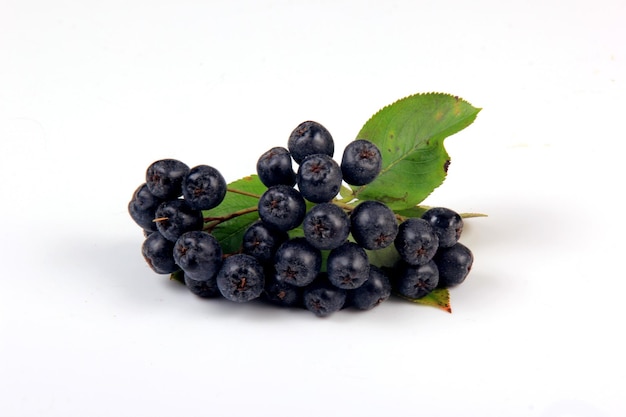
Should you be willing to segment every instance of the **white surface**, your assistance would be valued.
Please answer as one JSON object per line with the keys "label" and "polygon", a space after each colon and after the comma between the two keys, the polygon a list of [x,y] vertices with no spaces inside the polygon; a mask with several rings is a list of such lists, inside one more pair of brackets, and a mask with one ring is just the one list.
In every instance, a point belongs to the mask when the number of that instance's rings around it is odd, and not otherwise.
{"label": "white surface", "polygon": [[[0,7],[0,165],[2,284],[0,292],[0,415],[5,416],[351,416],[626,416],[623,322],[624,279],[622,178],[624,127],[626,7],[622,1],[428,2],[400,1],[196,1],[45,1],[3,1]],[[193,165],[204,163],[219,167],[229,181],[254,172],[257,155],[272,146],[285,145],[288,133],[302,120],[315,119],[329,127],[340,150],[377,109],[405,95],[437,90],[458,95],[483,109],[474,124],[445,142],[453,160],[446,182],[426,202],[490,215],[468,221],[463,241],[474,251],[476,263],[468,282],[452,291],[453,314],[401,302],[389,302],[365,314],[342,312],[323,320],[308,313],[203,301],[148,269],[140,255],[141,233],[126,214],[126,205],[150,161],[171,156]]]}

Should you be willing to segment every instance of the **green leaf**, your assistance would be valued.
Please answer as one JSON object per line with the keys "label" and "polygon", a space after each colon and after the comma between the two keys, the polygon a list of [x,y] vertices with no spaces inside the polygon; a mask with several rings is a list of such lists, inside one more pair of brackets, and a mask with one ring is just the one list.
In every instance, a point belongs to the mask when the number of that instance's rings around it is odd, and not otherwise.
{"label": "green leaf", "polygon": [[445,180],[450,158],[443,145],[444,139],[470,125],[475,119],[480,109],[455,96],[438,93],[428,93],[409,96],[383,108],[367,121],[355,139],[366,139],[374,143],[380,148],[383,162],[381,173],[372,183],[355,189],[352,195],[361,200],[377,200],[385,203],[394,210],[408,209],[417,205]]}
{"label": "green leaf", "polygon": [[450,295],[448,289],[436,289],[432,291],[432,292],[421,298],[416,299],[403,296],[404,295],[396,294],[399,297],[412,302],[415,303],[429,306],[433,306],[441,309],[449,313],[453,312],[452,311],[450,301]]}
{"label": "green leaf", "polygon": [[205,229],[208,227],[220,243],[224,254],[240,252],[243,236],[247,228],[259,218],[257,209],[259,197],[264,193],[267,188],[259,179],[257,175],[251,175],[228,184],[228,189],[224,201],[216,208],[203,212],[205,219]]}

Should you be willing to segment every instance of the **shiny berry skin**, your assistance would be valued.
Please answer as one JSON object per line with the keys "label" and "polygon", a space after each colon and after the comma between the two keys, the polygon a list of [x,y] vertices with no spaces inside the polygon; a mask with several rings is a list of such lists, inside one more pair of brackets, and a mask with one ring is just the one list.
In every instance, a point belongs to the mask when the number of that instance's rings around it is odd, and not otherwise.
{"label": "shiny berry skin", "polygon": [[438,235],[440,247],[449,247],[457,243],[462,233],[463,227],[463,220],[461,216],[453,210],[443,207],[435,207],[427,210],[421,217],[430,224],[437,235]]}
{"label": "shiny berry skin", "polygon": [[411,265],[402,261],[395,269],[394,289],[400,294],[406,297],[416,299],[424,297],[435,289],[439,282],[439,272],[437,267],[433,260],[421,265]]}
{"label": "shiny berry skin", "polygon": [[329,131],[324,126],[317,122],[313,121],[305,121],[296,127],[289,136],[288,143],[288,148],[294,161],[299,164],[308,156],[314,154],[325,154],[332,157],[334,153],[334,141]]}
{"label": "shiny berry skin", "polygon": [[321,203],[328,202],[338,195],[342,182],[342,174],[339,165],[330,156],[323,154],[314,154],[306,157],[299,166],[297,174],[297,180],[298,188],[305,199],[314,203]]}
{"label": "shiny berry skin", "polygon": [[261,295],[265,284],[265,279],[263,267],[254,257],[244,254],[236,254],[226,258],[224,261],[216,279],[218,289],[225,299],[236,302],[247,302],[257,298]]}
{"label": "shiny berry skin", "polygon": [[287,232],[272,228],[260,220],[248,227],[244,233],[243,237],[242,248],[243,253],[251,255],[258,259],[262,263],[266,263],[272,260],[278,247],[283,243],[288,240],[288,236]]}
{"label": "shiny berry skin", "polygon": [[261,155],[256,164],[256,169],[259,179],[267,188],[276,185],[283,185],[294,186],[296,182],[296,175],[293,169],[291,155],[287,149],[283,147],[274,147]]}
{"label": "shiny berry skin", "polygon": [[211,277],[213,278],[199,279],[195,279],[191,277],[184,273],[184,282],[186,286],[191,292],[199,297],[204,298],[215,298],[221,296],[217,283],[216,276]]}
{"label": "shiny berry skin", "polygon": [[153,195],[149,190],[145,182],[136,189],[128,205],[128,210],[131,217],[135,222],[139,226],[146,231],[153,232],[157,230],[156,224],[154,221],[156,210],[163,200]]}
{"label": "shiny berry skin", "polygon": [[144,259],[152,269],[152,270],[158,274],[169,274],[178,271],[180,268],[175,262],[173,255],[173,251],[174,243],[164,237],[159,233],[153,232],[144,241],[141,248]]}
{"label": "shiny berry skin", "polygon": [[330,251],[327,261],[327,270],[328,280],[337,287],[345,289],[354,289],[359,287],[369,278],[370,264],[367,254],[364,249],[354,242],[345,242],[344,244]]}
{"label": "shiny berry skin", "polygon": [[473,254],[470,249],[458,242],[452,246],[447,248],[440,248],[433,259],[437,266],[439,271],[439,282],[438,286],[441,288],[449,288],[460,284],[465,281],[472,267],[474,259]]}
{"label": "shiny berry skin", "polygon": [[341,162],[341,167],[343,178],[350,185],[362,186],[370,183],[377,177],[381,170],[382,164],[382,157],[379,149],[376,145],[369,141],[361,139],[351,142],[345,147]]}
{"label": "shiny berry skin", "polygon": [[370,250],[375,250],[382,249],[393,244],[398,232],[398,224],[394,212],[382,202],[371,200],[361,202],[353,211],[350,216],[351,224],[351,233],[356,242],[364,248]]}
{"label": "shiny berry skin", "polygon": [[261,196],[258,203],[258,210],[259,216],[263,222],[272,227],[282,231],[287,231],[299,226],[304,218],[306,211],[306,203],[300,192],[292,187],[284,185],[277,185],[268,188]]}
{"label": "shiny berry skin", "polygon": [[370,265],[369,277],[361,286],[353,290],[348,291],[348,304],[352,307],[361,310],[370,310],[385,301],[390,297],[392,287],[388,276],[379,268],[373,265]]}
{"label": "shiny berry skin", "polygon": [[322,256],[320,250],[314,247],[302,237],[296,237],[282,244],[278,249],[275,256],[274,267],[276,272],[275,276],[277,280],[296,286],[301,287],[308,285],[315,279],[320,271],[322,262]]}
{"label": "shiny berry skin", "polygon": [[183,180],[189,171],[189,167],[181,161],[174,159],[163,159],[154,162],[146,169],[146,183],[148,188],[153,195],[164,200],[177,198],[182,195],[182,184]]}
{"label": "shiny berry skin", "polygon": [[399,225],[398,233],[394,241],[395,247],[402,259],[406,262],[412,265],[422,265],[430,261],[435,254],[439,246],[439,241],[438,236],[428,222],[420,218],[409,218]]}
{"label": "shiny berry skin", "polygon": [[216,169],[207,165],[199,165],[190,169],[189,174],[183,179],[182,187],[183,197],[193,209],[200,210],[208,210],[218,206],[224,200],[227,190],[227,184],[221,173]]}
{"label": "shiny berry skin", "polygon": [[191,208],[185,200],[181,199],[166,201],[161,204],[157,209],[155,213],[155,221],[159,232],[170,241],[175,242],[180,236],[186,232],[196,230],[201,230],[204,222],[202,212]]}
{"label": "shiny berry skin", "polygon": [[204,231],[190,231],[181,235],[174,244],[174,249],[173,253],[175,261],[185,273],[185,277],[189,277],[198,280],[206,280],[214,278],[220,269],[222,261],[222,249],[217,239],[212,235]]}
{"label": "shiny berry skin", "polygon": [[349,235],[350,231],[350,221],[349,217],[342,208],[332,203],[322,203],[314,206],[306,213],[302,225],[305,238],[315,247],[321,250],[328,250],[336,248],[345,242]]}
{"label": "shiny berry skin", "polygon": [[323,273],[310,285],[304,288],[303,297],[304,307],[319,317],[326,317],[342,309],[346,303],[347,291],[331,284],[327,279]]}
{"label": "shiny berry skin", "polygon": [[302,294],[303,288],[294,286],[279,280],[272,274],[271,277],[266,271],[266,283],[262,298],[266,301],[278,306],[287,307],[298,307],[302,306]]}

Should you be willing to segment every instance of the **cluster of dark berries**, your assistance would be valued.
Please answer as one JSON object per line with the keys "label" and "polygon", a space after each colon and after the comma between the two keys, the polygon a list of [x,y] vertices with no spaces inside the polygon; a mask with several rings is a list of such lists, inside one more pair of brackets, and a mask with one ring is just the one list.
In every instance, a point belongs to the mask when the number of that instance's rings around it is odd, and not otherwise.
{"label": "cluster of dark berries", "polygon": [[[167,274],[182,271],[186,286],[199,297],[222,297],[235,302],[262,300],[282,306],[305,308],[321,318],[346,307],[367,311],[389,298],[392,293],[415,299],[425,296],[436,288],[447,288],[463,282],[471,268],[473,257],[469,249],[458,242],[463,226],[462,218],[454,211],[444,208],[431,208],[419,218],[401,218],[382,202],[369,200],[352,205],[336,199],[344,182],[352,186],[366,186],[379,175],[382,164],[381,152],[376,145],[366,140],[355,140],[345,147],[340,165],[333,159],[334,141],[328,130],[317,122],[305,121],[292,131],[286,147],[274,147],[261,155],[256,166],[258,177],[267,188],[258,201],[258,220],[246,229],[238,253],[224,254],[218,241],[205,226],[203,212],[219,205],[226,195],[228,185],[218,170],[206,165],[190,168],[180,161],[169,159],[156,161],[147,168],[145,182],[137,188],[128,206],[131,217],[144,229],[146,237],[142,247],[143,257],[156,273]],[[368,252],[383,249],[393,244],[401,260],[392,268],[380,268],[370,263]]]}

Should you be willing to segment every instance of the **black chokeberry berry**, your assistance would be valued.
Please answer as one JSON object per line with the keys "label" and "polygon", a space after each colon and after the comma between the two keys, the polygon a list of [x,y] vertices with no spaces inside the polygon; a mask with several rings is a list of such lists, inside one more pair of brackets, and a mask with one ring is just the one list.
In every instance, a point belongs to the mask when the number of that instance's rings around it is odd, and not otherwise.
{"label": "black chokeberry berry", "polygon": [[305,121],[296,127],[292,132],[288,140],[288,148],[294,161],[299,164],[308,156],[314,154],[325,154],[332,157],[334,153],[334,141],[329,131],[324,126],[317,122],[313,121]]}
{"label": "black chokeberry berry", "polygon": [[216,279],[218,288],[220,292],[226,299],[236,302],[247,302],[257,298],[261,295],[265,284],[264,270],[260,263],[254,257],[244,254],[237,254],[229,256],[225,259],[219,272]]}
{"label": "black chokeberry berry", "polygon": [[192,208],[199,210],[208,210],[218,206],[224,200],[227,190],[227,184],[221,173],[213,167],[206,165],[200,165],[191,168],[188,174],[184,179],[182,185],[183,196]]}
{"label": "black chokeberry berry", "polygon": [[182,195],[182,184],[183,180],[189,171],[189,167],[181,161],[174,159],[163,159],[154,162],[146,169],[146,183],[148,188],[153,195],[164,200],[174,199]]}
{"label": "black chokeberry berry", "polygon": [[293,169],[291,155],[287,149],[283,147],[274,147],[261,155],[257,162],[256,169],[260,180],[267,188],[276,185],[283,185],[294,186],[296,182],[296,175]]}
{"label": "black chokeberry berry", "polygon": [[362,186],[370,183],[377,177],[381,170],[382,164],[382,157],[379,148],[371,142],[366,140],[361,139],[351,142],[345,147],[341,162],[341,168],[344,180],[351,185]]}
{"label": "black chokeberry berry", "polygon": [[372,200],[368,200],[360,203],[352,212],[350,216],[351,222],[351,232],[356,242],[364,248],[370,250],[382,249],[393,244],[398,232],[398,224],[394,212],[387,206],[384,203]]}

